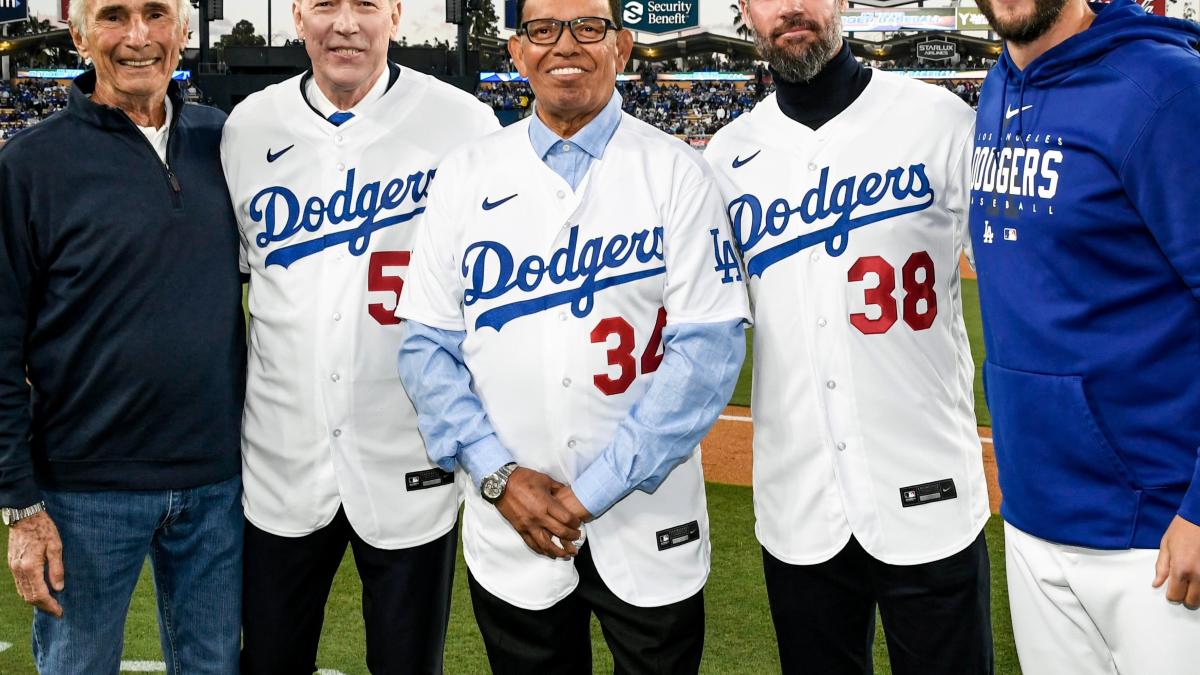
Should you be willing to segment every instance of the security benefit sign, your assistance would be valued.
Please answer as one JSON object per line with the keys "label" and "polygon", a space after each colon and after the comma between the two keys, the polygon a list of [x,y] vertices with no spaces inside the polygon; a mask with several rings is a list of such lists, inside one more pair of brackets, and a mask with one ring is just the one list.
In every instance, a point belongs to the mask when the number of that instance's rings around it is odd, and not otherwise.
{"label": "security benefit sign", "polygon": [[956,47],[955,43],[947,40],[936,39],[922,42],[916,44],[916,56],[923,61],[941,62],[953,59],[956,54]]}
{"label": "security benefit sign", "polygon": [[698,26],[698,8],[699,0],[622,0],[622,21],[626,29],[654,33],[665,33]]}
{"label": "security benefit sign", "polygon": [[0,0],[0,24],[12,22],[24,21],[27,17],[28,11],[28,0]]}

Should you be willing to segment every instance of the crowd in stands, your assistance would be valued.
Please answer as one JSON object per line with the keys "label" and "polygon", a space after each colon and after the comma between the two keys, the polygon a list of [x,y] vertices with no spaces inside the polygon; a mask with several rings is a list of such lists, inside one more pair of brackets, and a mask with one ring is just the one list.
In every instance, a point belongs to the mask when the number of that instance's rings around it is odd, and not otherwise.
{"label": "crowd in stands", "polygon": [[11,82],[0,80],[0,140],[5,140],[31,125],[66,107],[68,89],[55,80],[15,80]]}
{"label": "crowd in stands", "polygon": [[[756,76],[749,82],[685,82],[659,81],[657,63],[655,68],[644,67],[640,79],[617,83],[626,112],[674,135],[691,139],[706,139],[723,126],[746,112],[771,91],[770,85],[762,83],[763,69],[749,70]],[[67,88],[55,80],[15,80],[11,82],[0,81],[0,141],[66,107]],[[526,82],[484,83],[477,92],[478,98],[498,111],[517,111],[518,117],[526,114],[533,101],[532,92]],[[943,80],[938,82],[974,107],[978,104],[979,82],[972,80]],[[986,69],[995,61],[968,57],[958,67]],[[694,59],[685,65],[695,69],[718,68],[731,64]],[[868,65],[884,69],[901,68],[911,64],[899,61],[876,62],[868,61]],[[202,99],[197,91],[192,100]]]}
{"label": "crowd in stands", "polygon": [[629,81],[618,84],[618,90],[622,97],[624,111],[669,133],[690,138],[702,138],[710,136],[723,126],[751,109],[767,92],[766,87],[750,82],[693,82],[690,87],[670,83]]}
{"label": "crowd in stands", "polygon": [[[770,88],[754,82],[657,82],[650,78],[617,83],[617,88],[623,100],[623,109],[630,114],[656,127],[678,136],[692,138],[702,138],[710,136],[723,126],[751,109],[755,103],[769,92]],[[494,110],[516,110],[524,112],[532,103],[533,95],[526,82],[484,83],[476,94],[480,100],[491,105]]]}
{"label": "crowd in stands", "polygon": [[936,83],[959,96],[962,100],[970,105],[974,108],[978,106],[980,83],[979,81],[962,80],[941,80]]}
{"label": "crowd in stands", "polygon": [[479,100],[490,105],[495,110],[519,110],[524,111],[532,104],[532,91],[526,82],[515,81],[517,82],[491,83],[482,84],[475,94]]}
{"label": "crowd in stands", "polygon": [[987,70],[997,63],[995,59],[978,57],[971,55],[963,56],[957,55],[948,60],[935,61],[920,58],[911,54],[900,58],[885,60],[865,60],[864,62],[871,67],[886,70]]}

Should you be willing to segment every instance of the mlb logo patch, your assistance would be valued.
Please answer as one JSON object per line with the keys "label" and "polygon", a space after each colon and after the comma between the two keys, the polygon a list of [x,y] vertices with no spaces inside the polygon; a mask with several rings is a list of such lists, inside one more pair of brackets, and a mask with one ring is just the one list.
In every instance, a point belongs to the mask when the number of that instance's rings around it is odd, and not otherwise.
{"label": "mlb logo patch", "polygon": [[1009,241],[1016,241],[1018,237],[1017,236],[1017,230],[1014,228],[1004,228],[1003,236],[1004,240]]}

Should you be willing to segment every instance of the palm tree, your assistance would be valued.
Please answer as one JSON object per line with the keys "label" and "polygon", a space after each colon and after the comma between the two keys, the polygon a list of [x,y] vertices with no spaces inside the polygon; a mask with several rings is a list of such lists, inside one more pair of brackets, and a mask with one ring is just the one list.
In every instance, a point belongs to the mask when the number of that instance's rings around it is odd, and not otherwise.
{"label": "palm tree", "polygon": [[744,22],[739,2],[735,1],[731,3],[730,8],[734,15],[733,24],[736,34],[740,37],[748,40],[752,38],[752,29],[747,25]]}

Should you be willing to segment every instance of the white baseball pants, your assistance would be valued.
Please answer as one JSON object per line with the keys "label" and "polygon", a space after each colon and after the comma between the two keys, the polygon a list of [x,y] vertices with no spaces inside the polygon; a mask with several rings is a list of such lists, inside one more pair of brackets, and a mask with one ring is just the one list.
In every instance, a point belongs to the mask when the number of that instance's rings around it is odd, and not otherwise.
{"label": "white baseball pants", "polygon": [[1099,550],[1053,543],[1028,534],[1005,523],[1007,577],[1014,634],[1023,675],[1193,675],[1200,671],[1200,612],[1166,602],[1166,586],[1151,588],[1158,549]]}

